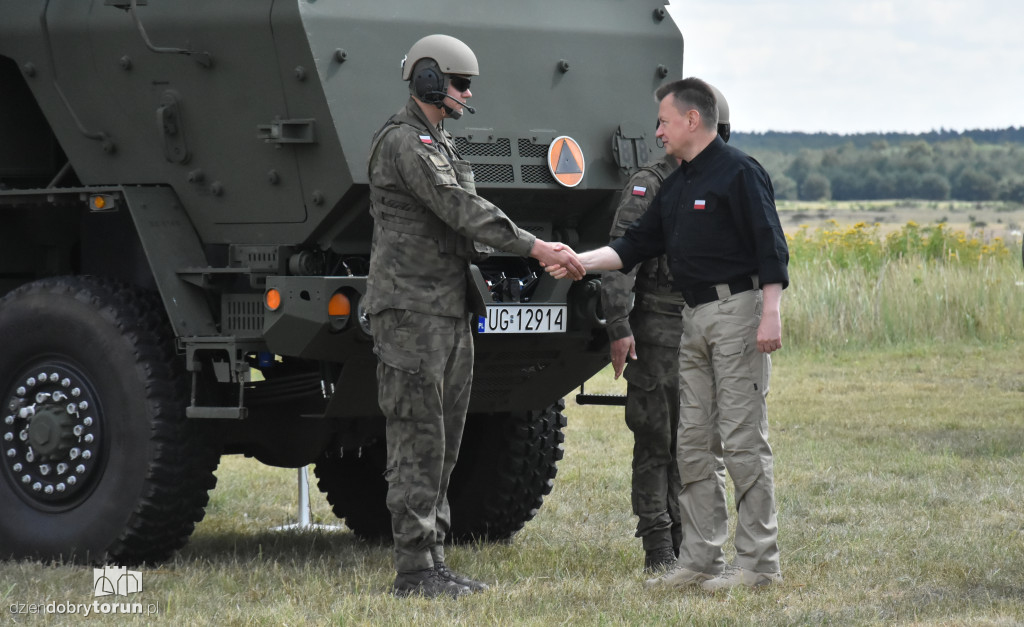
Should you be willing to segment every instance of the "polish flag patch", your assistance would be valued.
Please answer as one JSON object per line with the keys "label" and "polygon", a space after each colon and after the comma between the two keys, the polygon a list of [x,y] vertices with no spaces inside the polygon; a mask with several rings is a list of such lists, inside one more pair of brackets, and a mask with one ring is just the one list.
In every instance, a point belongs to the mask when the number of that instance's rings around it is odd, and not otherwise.
{"label": "polish flag patch", "polygon": [[706,208],[706,204],[705,200],[701,199],[694,201],[694,209],[697,210],[703,210]]}
{"label": "polish flag patch", "polygon": [[634,186],[632,190],[632,195],[644,197],[647,191],[647,188],[642,186]]}
{"label": "polish flag patch", "polygon": [[433,142],[432,137],[429,135],[420,135],[419,138],[422,143],[427,144],[432,144]]}

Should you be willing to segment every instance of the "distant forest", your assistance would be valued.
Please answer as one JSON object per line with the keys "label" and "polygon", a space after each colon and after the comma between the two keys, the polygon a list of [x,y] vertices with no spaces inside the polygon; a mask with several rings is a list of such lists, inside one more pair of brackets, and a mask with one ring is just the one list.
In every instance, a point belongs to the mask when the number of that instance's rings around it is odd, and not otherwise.
{"label": "distant forest", "polygon": [[1024,126],[997,130],[950,131],[941,130],[918,134],[882,133],[843,135],[830,133],[734,132],[729,142],[756,158],[770,173],[778,200],[861,200],[910,198],[928,200],[1006,201],[1024,204]]}

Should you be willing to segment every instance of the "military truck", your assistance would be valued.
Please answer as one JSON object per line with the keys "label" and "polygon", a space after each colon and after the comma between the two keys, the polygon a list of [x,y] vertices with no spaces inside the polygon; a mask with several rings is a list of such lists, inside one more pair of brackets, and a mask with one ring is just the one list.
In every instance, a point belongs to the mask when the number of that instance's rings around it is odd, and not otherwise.
{"label": "military truck", "polygon": [[[537,236],[582,250],[606,244],[614,203],[627,172],[652,155],[657,86],[682,75],[682,37],[659,0],[562,0],[468,3],[440,0],[422,5],[401,0],[349,3],[311,0],[0,0],[0,395],[0,556],[129,563],[163,561],[184,545],[205,510],[220,455],[246,455],[278,468],[311,466],[334,511],[356,534],[377,538],[391,533],[384,497],[384,423],[376,401],[376,362],[360,303],[365,288],[371,235],[366,164],[371,135],[409,96],[399,65],[411,43],[432,32],[455,36],[472,46],[483,70],[473,83],[475,113],[446,127],[474,169],[478,191]],[[472,404],[461,455],[449,493],[457,537],[508,538],[537,513],[563,455],[564,396],[606,365],[608,348],[598,305],[599,275],[575,282],[550,279],[533,261],[497,253],[473,266],[474,281],[489,305],[479,327]]]}

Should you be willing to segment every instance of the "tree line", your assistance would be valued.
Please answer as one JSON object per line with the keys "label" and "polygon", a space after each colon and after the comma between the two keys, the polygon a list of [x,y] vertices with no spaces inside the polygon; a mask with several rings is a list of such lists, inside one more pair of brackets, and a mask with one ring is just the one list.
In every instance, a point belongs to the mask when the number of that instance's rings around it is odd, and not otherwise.
{"label": "tree line", "polygon": [[770,174],[777,198],[787,200],[860,200],[910,198],[926,200],[1005,201],[1024,203],[1024,127],[956,132],[943,130],[920,134],[880,133],[851,135],[767,132],[763,133],[733,133],[731,142],[761,162]]}

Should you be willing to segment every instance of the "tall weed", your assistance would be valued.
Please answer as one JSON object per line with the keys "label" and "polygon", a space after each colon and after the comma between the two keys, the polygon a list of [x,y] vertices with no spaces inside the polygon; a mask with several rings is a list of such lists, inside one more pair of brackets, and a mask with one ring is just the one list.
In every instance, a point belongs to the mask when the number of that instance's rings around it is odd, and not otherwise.
{"label": "tall weed", "polygon": [[871,347],[920,342],[998,342],[1016,337],[1024,326],[1024,274],[1017,253],[1000,238],[986,239],[939,225],[924,227],[910,221],[899,230],[882,237],[877,225],[859,223],[842,230],[837,224],[813,231],[803,226],[789,238],[791,284],[784,297],[783,313],[786,342],[792,346],[824,350],[850,346]]}

